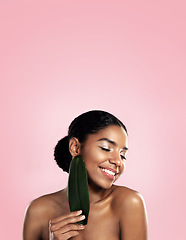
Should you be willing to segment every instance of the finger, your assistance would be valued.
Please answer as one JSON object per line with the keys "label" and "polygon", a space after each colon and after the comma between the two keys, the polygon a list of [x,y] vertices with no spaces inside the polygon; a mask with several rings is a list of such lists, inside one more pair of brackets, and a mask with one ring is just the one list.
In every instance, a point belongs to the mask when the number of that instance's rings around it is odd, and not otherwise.
{"label": "finger", "polygon": [[79,235],[79,232],[77,231],[72,231],[62,234],[58,232],[55,232],[53,236],[54,236],[54,239],[67,240],[71,238],[72,237]]}
{"label": "finger", "polygon": [[83,225],[73,224],[69,224],[67,225],[66,225],[58,230],[58,232],[60,232],[62,234],[66,233],[70,231],[79,231],[84,229],[86,227]]}
{"label": "finger", "polygon": [[79,233],[78,231],[70,231],[72,232],[68,232],[64,234],[64,239],[71,239],[69,238],[74,237],[80,234]]}
{"label": "finger", "polygon": [[63,215],[57,218],[55,218],[51,220],[51,224],[56,223],[63,220],[64,219],[71,217],[80,215],[81,213],[82,215],[82,210],[77,211],[71,212],[70,213]]}
{"label": "finger", "polygon": [[50,230],[54,232],[55,231],[59,230],[61,227],[61,229],[65,227],[66,226],[70,225],[74,223],[74,225],[76,226],[78,224],[75,224],[76,223],[80,221],[85,219],[85,216],[83,215],[80,216],[70,217],[62,220],[62,221],[52,224],[51,223]]}

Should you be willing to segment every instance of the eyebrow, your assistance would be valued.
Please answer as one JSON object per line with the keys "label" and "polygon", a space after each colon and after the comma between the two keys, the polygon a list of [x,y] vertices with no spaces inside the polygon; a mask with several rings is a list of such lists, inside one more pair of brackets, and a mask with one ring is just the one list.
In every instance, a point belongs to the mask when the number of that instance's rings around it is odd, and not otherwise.
{"label": "eyebrow", "polygon": [[[102,138],[97,141],[106,141],[110,143],[115,146],[117,145],[116,142],[113,141],[107,138]],[[126,147],[124,147],[123,150],[128,150],[128,148]]]}

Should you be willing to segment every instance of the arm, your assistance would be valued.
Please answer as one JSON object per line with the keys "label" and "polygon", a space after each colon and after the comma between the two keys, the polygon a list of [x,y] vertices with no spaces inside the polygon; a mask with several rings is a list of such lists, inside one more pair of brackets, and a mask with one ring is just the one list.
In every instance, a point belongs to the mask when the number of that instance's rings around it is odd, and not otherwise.
{"label": "arm", "polygon": [[40,240],[41,238],[41,222],[39,216],[38,218],[39,212],[39,208],[33,204],[31,203],[29,207],[27,208],[24,220],[23,229],[23,240]]}
{"label": "arm", "polygon": [[[82,215],[79,215],[83,212],[81,211],[77,212],[72,212],[50,220],[53,214],[51,214],[49,208],[50,210],[48,203],[46,206],[45,200],[42,198],[38,200],[35,200],[31,203],[26,212],[23,228],[23,240],[39,240],[46,239],[53,240],[55,239],[66,240],[74,236],[75,236],[79,235],[79,231],[83,230],[85,226],[75,224],[86,217]],[[45,232],[45,235],[42,234]]]}
{"label": "arm", "polygon": [[143,198],[139,193],[135,192],[134,192],[128,196],[122,204],[121,208],[120,217],[120,218],[121,240],[146,240],[148,239],[147,230],[147,217],[145,205]]}

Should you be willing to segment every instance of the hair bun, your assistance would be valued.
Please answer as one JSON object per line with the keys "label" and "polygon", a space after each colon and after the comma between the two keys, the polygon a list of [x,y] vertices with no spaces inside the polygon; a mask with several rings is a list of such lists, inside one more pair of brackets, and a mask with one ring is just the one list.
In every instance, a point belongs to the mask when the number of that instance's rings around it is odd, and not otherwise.
{"label": "hair bun", "polygon": [[65,136],[65,137],[58,141],[57,145],[55,146],[54,153],[54,159],[55,159],[58,166],[63,169],[63,171],[67,172],[68,173],[69,173],[69,169],[70,163],[72,158],[70,153],[69,150],[69,143],[68,136]]}

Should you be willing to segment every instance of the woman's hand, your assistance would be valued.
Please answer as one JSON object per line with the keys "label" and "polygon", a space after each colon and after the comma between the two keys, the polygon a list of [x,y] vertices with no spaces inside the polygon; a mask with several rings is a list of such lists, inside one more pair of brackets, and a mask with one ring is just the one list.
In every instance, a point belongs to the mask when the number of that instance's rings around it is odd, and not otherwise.
{"label": "woman's hand", "polygon": [[86,227],[83,225],[79,225],[76,223],[82,220],[86,218],[85,217],[84,215],[80,215],[82,212],[82,210],[79,211],[73,212],[70,213],[54,219],[49,222],[49,240],[66,240],[72,237],[79,235],[79,231],[84,229]]}

